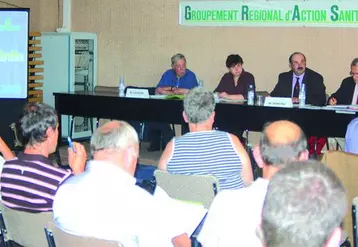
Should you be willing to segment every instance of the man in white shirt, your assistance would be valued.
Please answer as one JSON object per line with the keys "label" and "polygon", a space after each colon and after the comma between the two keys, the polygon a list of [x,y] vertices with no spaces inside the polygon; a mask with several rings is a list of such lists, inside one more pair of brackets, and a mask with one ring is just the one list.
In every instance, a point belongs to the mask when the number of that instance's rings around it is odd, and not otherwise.
{"label": "man in white shirt", "polygon": [[175,208],[175,201],[167,197],[161,197],[153,196],[134,184],[137,182],[133,176],[135,171],[139,149],[137,133],[130,125],[122,121],[112,121],[97,129],[91,139],[91,153],[94,159],[89,161],[85,172],[79,176],[68,179],[58,190],[53,204],[54,219],[58,226],[67,232],[78,235],[118,241],[127,247],[137,246],[144,247],[180,246],[178,242],[191,243],[187,235],[191,234],[186,224],[189,220]]}
{"label": "man in white shirt", "polygon": [[353,153],[358,155],[358,137],[357,139],[358,133],[358,116],[351,121],[347,127],[347,129],[345,137],[344,151],[346,152]]}
{"label": "man in white shirt", "polygon": [[263,178],[259,178],[246,188],[228,191],[223,191],[218,194],[211,205],[208,215],[201,231],[198,237],[199,242],[205,247],[232,246],[261,246],[260,240],[256,235],[256,228],[260,224],[262,207],[269,181],[276,172],[287,163],[294,160],[308,160],[307,142],[306,138],[300,127],[293,123],[288,121],[276,121],[265,126],[261,136],[259,146],[254,148],[254,157],[259,167],[263,168]]}
{"label": "man in white shirt", "polygon": [[258,230],[258,234],[262,240],[264,247],[284,247],[288,246],[293,247],[336,247],[340,245],[342,233],[341,228],[341,223],[347,211],[347,200],[345,190],[340,180],[332,170],[320,162],[311,160],[304,162],[294,162],[285,166],[275,174],[269,184],[262,212],[262,222]]}

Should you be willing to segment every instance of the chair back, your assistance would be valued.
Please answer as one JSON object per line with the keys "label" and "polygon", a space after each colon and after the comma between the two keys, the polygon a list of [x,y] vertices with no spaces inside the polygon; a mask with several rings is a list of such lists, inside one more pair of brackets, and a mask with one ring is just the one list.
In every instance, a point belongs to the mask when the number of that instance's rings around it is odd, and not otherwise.
{"label": "chair back", "polygon": [[354,246],[357,246],[358,242],[358,231],[357,227],[358,219],[358,197],[354,197],[352,201],[352,213],[353,231],[353,236]]}
{"label": "chair back", "polygon": [[[353,199],[358,193],[357,179],[358,175],[358,155],[356,155],[340,151],[329,151],[324,154],[321,161],[334,171],[339,178],[342,182],[346,190],[347,198],[347,202],[352,202]],[[348,234],[350,239],[353,239],[352,232],[352,218],[350,214],[346,214],[343,223],[343,228]]]}
{"label": "chair back", "polygon": [[47,224],[45,229],[49,243],[48,244],[49,247],[99,247],[97,246],[104,247],[122,247],[122,244],[114,241],[103,240],[91,237],[86,237],[74,235],[68,233],[57,227],[53,221],[49,221]]}
{"label": "chair back", "polygon": [[118,93],[118,87],[110,86],[100,86],[96,85],[94,90],[96,93],[100,92],[105,93],[109,93],[107,92],[111,93],[111,92],[119,94]]}
{"label": "chair back", "polygon": [[9,126],[11,130],[13,138],[13,146],[12,148],[16,150],[23,150],[24,146],[22,143],[21,138],[19,134],[18,127],[18,123],[14,122],[9,125]]}
{"label": "chair back", "polygon": [[36,213],[29,213],[11,209],[1,204],[1,213],[3,217],[6,230],[6,239],[14,241],[22,246],[31,247],[48,247],[48,245],[44,231],[44,227],[48,221],[52,219],[52,212]]}
{"label": "chair back", "polygon": [[158,186],[162,188],[170,197],[184,201],[195,202],[202,204],[208,210],[215,196],[219,190],[219,185],[218,181],[215,176],[207,175],[192,175],[172,174],[165,171],[157,170],[154,173],[156,181]]}

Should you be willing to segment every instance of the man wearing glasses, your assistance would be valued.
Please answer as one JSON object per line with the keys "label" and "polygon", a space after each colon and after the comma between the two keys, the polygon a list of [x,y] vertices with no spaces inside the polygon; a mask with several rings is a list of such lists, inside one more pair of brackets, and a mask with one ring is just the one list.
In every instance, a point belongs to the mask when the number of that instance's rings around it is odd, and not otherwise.
{"label": "man wearing glasses", "polygon": [[344,79],[341,84],[338,90],[333,94],[331,96],[328,101],[329,105],[357,105],[358,103],[358,58],[355,58],[351,63],[351,69],[350,76]]}
{"label": "man wearing glasses", "polygon": [[[186,93],[191,89],[198,86],[198,82],[196,76],[193,72],[186,68],[186,57],[182,54],[178,53],[171,57],[171,65],[172,69],[167,70],[162,76],[156,88],[155,94],[168,95],[182,95]],[[154,151],[158,151],[162,148],[163,150],[167,144],[172,138],[174,136],[174,132],[168,124],[164,123],[154,123],[148,123],[148,138],[150,141],[150,146],[148,149],[149,152]],[[187,126],[182,126],[182,133],[186,132],[188,131]]]}
{"label": "man wearing glasses", "polygon": [[198,86],[198,82],[196,76],[193,72],[186,68],[186,59],[184,55],[178,53],[171,57],[171,63],[172,69],[167,70],[162,76],[157,86],[156,90],[156,94],[184,94],[191,89]]}

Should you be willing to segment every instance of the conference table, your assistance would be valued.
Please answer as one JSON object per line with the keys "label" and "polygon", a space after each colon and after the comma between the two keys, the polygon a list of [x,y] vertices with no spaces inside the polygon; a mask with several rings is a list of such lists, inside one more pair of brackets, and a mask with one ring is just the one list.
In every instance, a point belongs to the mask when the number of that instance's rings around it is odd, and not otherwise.
{"label": "conference table", "polygon": [[[344,137],[347,126],[352,119],[358,116],[356,111],[329,109],[325,107],[306,107],[302,108],[296,107],[288,108],[248,105],[244,103],[232,102],[220,102],[216,104],[215,113],[215,122],[218,126],[222,125],[244,130],[255,131],[261,131],[265,123],[283,119],[292,121],[298,124],[303,130],[307,136],[315,136]],[[55,101],[55,107],[58,113],[59,125],[61,125],[61,115],[80,116],[84,117],[113,119],[139,121],[162,122],[174,124],[185,124],[182,117],[183,105],[182,100],[128,98],[124,97],[118,97],[117,93],[113,92],[60,92],[54,93]],[[61,136],[61,127],[59,128],[59,136]]]}

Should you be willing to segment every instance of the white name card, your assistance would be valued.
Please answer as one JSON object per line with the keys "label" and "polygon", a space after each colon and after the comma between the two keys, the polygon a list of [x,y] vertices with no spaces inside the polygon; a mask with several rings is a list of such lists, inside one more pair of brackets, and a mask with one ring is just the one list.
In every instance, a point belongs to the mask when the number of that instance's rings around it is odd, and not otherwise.
{"label": "white name card", "polygon": [[149,93],[147,89],[132,88],[128,88],[126,92],[126,97],[129,98],[138,98],[149,99]]}
{"label": "white name card", "polygon": [[281,97],[266,97],[265,99],[264,106],[273,107],[279,107],[292,108],[293,106],[292,100],[291,98]]}

